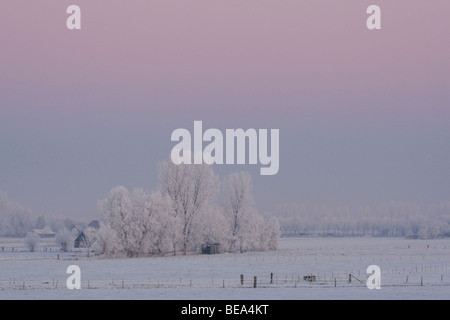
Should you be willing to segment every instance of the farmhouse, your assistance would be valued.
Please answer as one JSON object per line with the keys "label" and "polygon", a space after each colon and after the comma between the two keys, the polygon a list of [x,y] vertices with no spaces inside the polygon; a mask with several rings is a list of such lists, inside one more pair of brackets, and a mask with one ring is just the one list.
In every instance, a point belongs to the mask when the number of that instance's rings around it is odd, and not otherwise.
{"label": "farmhouse", "polygon": [[68,229],[72,234],[75,238],[79,236],[81,232],[81,228],[77,225],[76,224],[72,224]]}
{"label": "farmhouse", "polygon": [[74,247],[77,248],[90,247],[92,244],[96,239],[96,234],[100,227],[100,222],[96,220],[92,220],[87,226],[77,237],[74,242]]}
{"label": "farmhouse", "polygon": [[40,229],[33,229],[33,233],[37,234],[40,238],[54,238],[56,234],[52,230],[50,226],[46,225],[44,228]]}

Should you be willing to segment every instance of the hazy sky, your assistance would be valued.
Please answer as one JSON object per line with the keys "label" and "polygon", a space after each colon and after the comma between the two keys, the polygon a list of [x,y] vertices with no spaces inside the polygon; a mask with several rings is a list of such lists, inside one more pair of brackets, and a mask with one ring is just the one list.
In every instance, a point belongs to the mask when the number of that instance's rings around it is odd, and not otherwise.
{"label": "hazy sky", "polygon": [[[106,1],[2,0],[0,4],[0,189],[37,214],[91,218],[97,215],[97,202],[115,186],[156,188],[156,163],[167,158],[175,143],[170,141],[171,132],[179,127],[193,130],[193,120],[203,120],[203,128],[280,128],[280,172],[274,176],[259,176],[259,166],[214,166],[220,175],[233,171],[250,170],[253,177],[256,201],[261,212],[285,202],[344,204],[373,204],[393,200],[409,201],[421,204],[450,200],[450,25],[448,0],[346,1],[322,0],[229,0],[225,1],[195,0],[110,0]],[[72,4],[80,5],[82,13],[82,31],[69,31],[66,27],[66,8]],[[382,30],[370,31],[366,28],[366,8],[372,4],[380,5],[382,12]]]}

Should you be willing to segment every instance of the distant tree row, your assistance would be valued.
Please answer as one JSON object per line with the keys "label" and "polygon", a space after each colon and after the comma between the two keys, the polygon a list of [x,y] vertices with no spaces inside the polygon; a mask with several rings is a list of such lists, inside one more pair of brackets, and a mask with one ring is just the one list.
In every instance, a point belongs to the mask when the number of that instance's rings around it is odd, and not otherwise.
{"label": "distant tree row", "polygon": [[289,237],[307,235],[340,236],[371,236],[402,237],[427,239],[432,238],[450,237],[450,202],[444,202],[430,205],[426,208],[422,208],[417,204],[395,201],[383,203],[374,209],[368,206],[359,207],[339,206],[331,206],[323,205],[312,207],[296,204],[288,204],[280,206],[276,211],[276,216],[280,224],[282,236]]}
{"label": "distant tree row", "polygon": [[83,228],[86,223],[80,222],[76,222],[70,218],[60,217],[52,217],[36,216],[32,215],[31,211],[20,204],[12,201],[6,193],[0,191],[0,237],[24,237],[34,229],[41,229],[48,225],[53,231],[58,232],[67,229],[76,224],[78,227]]}
{"label": "distant tree row", "polygon": [[264,219],[255,209],[252,193],[252,184],[250,174],[245,172],[234,173],[224,178],[221,184],[209,165],[175,165],[169,161],[164,161],[158,165],[158,190],[151,192],[141,189],[135,189],[130,192],[123,186],[114,187],[107,197],[99,202],[102,222],[96,241],[102,253],[111,255],[120,251],[131,257],[152,254],[157,255],[170,253],[175,255],[181,253],[185,255],[189,252],[198,251],[204,244],[219,243],[222,251],[231,251],[272,250],[277,248],[280,235],[280,227],[275,219]]}
{"label": "distant tree row", "polygon": [[31,226],[31,218],[30,211],[25,208],[21,205],[15,202],[11,201],[6,193],[0,191],[0,236],[11,237],[22,237],[30,230]]}

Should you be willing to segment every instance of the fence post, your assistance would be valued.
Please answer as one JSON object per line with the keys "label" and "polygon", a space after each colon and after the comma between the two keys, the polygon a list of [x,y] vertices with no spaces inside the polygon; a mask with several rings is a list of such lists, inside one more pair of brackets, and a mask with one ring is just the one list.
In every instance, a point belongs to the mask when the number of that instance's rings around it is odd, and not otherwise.
{"label": "fence post", "polygon": [[244,285],[244,276],[242,273],[240,276],[240,281],[241,285]]}
{"label": "fence post", "polygon": [[423,286],[423,276],[421,276],[421,286]]}
{"label": "fence post", "polygon": [[335,277],[334,279],[334,286],[336,287],[337,282]]}
{"label": "fence post", "polygon": [[270,276],[270,284],[273,284],[273,273],[271,273]]}
{"label": "fence post", "polygon": [[256,288],[257,288],[257,278],[258,277],[254,276],[254,282],[253,287]]}
{"label": "fence post", "polygon": [[349,273],[348,283],[351,283],[352,279],[352,275],[350,274]]}

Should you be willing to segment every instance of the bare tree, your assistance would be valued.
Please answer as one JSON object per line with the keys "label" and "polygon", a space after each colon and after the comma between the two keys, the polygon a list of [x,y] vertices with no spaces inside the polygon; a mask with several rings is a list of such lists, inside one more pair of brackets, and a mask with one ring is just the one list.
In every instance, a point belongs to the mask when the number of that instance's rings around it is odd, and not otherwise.
{"label": "bare tree", "polygon": [[6,193],[0,191],[0,236],[13,237],[24,237],[31,228],[32,224],[30,215],[30,211],[25,208],[21,205],[15,202],[11,201]]}
{"label": "bare tree", "polygon": [[209,206],[200,212],[198,222],[195,226],[194,234],[195,239],[194,240],[199,246],[204,244],[211,243],[218,243],[224,246],[227,242],[231,235],[229,225],[221,209],[211,206]]}
{"label": "bare tree", "polygon": [[272,217],[271,217],[266,224],[266,231],[264,237],[267,241],[266,248],[263,249],[267,250],[276,250],[278,247],[281,234],[280,227],[280,226],[276,218]]}
{"label": "bare tree", "polygon": [[41,215],[37,218],[36,227],[37,229],[41,229],[45,227],[46,226],[46,222],[45,217]]}
{"label": "bare tree", "polygon": [[158,165],[159,188],[162,194],[168,196],[171,200],[171,210],[174,217],[181,220],[181,232],[172,234],[172,239],[174,255],[176,255],[178,243],[180,244],[183,254],[186,255],[192,236],[193,228],[196,218],[201,210],[208,202],[211,196],[216,189],[217,179],[209,165],[205,164],[184,164],[176,165],[169,161],[164,161]]}
{"label": "bare tree", "polygon": [[244,251],[245,243],[249,237],[250,227],[255,214],[255,210],[253,206],[252,186],[251,177],[248,172],[238,172],[226,176],[223,182],[223,192],[224,212],[229,224],[231,233],[230,246],[230,250],[235,250],[238,245],[240,253]]}
{"label": "bare tree", "polygon": [[144,246],[145,236],[147,232],[149,221],[149,197],[147,193],[140,189],[136,189],[133,195],[130,195],[127,189],[121,185],[112,189],[108,197],[100,202],[99,205],[101,211],[104,224],[115,234],[115,239],[119,242],[120,246],[128,256],[132,257],[144,252]]}
{"label": "bare tree", "polygon": [[68,230],[64,228],[57,233],[55,238],[56,242],[61,248],[64,252],[66,252],[73,248],[74,242],[74,237],[72,233]]}
{"label": "bare tree", "polygon": [[24,237],[24,242],[26,246],[30,251],[30,252],[34,252],[39,241],[40,237],[36,233],[32,232],[28,232],[25,238]]}
{"label": "bare tree", "polygon": [[97,231],[99,231],[95,228],[89,226],[85,228],[80,236],[81,238],[79,245],[80,248],[84,248],[87,249],[87,256],[90,257],[91,250],[96,246],[98,238]]}
{"label": "bare tree", "polygon": [[173,235],[177,235],[178,218],[169,214],[172,208],[172,203],[170,198],[162,194],[158,191],[151,194],[143,189],[136,189],[130,194],[125,187],[120,186],[113,188],[107,198],[99,202],[99,206],[102,216],[104,234],[100,237],[100,241],[104,244],[101,250],[103,253],[114,251],[123,251],[130,257],[146,254],[159,254],[167,251],[167,244]]}
{"label": "bare tree", "polygon": [[151,197],[152,203],[152,209],[154,212],[154,218],[152,224],[152,229],[150,235],[150,239],[151,243],[150,252],[154,254],[161,254],[169,252],[172,248],[171,244],[173,239],[179,238],[178,234],[180,230],[181,220],[179,217],[175,217],[171,212],[172,202],[168,195],[162,195],[159,191],[153,193]]}
{"label": "bare tree", "polygon": [[94,244],[94,246],[99,253],[107,256],[111,256],[122,249],[115,233],[107,224],[101,223],[98,231],[97,232],[97,238]]}

